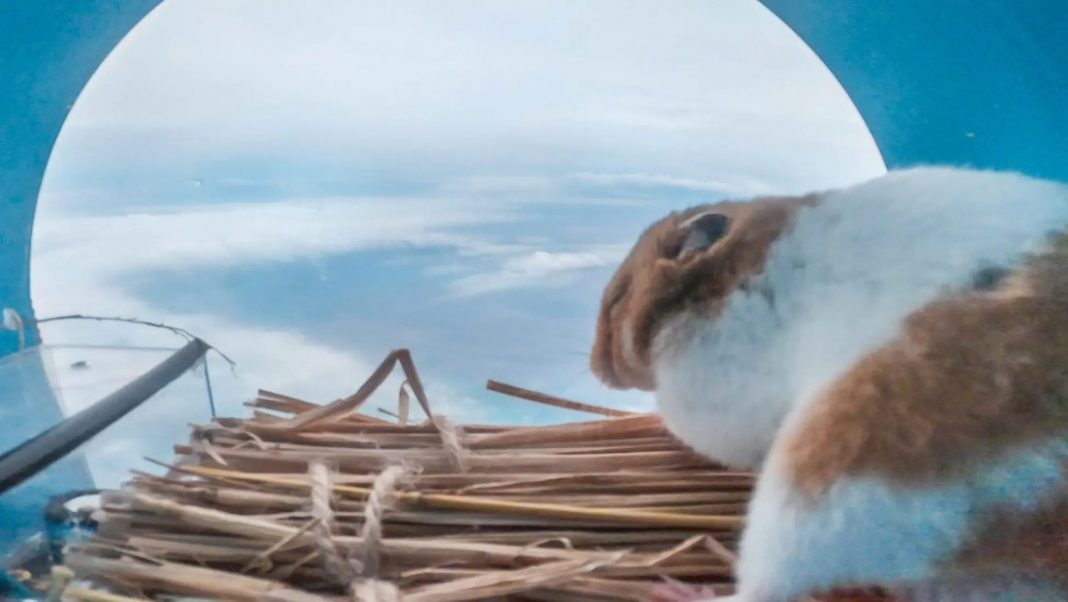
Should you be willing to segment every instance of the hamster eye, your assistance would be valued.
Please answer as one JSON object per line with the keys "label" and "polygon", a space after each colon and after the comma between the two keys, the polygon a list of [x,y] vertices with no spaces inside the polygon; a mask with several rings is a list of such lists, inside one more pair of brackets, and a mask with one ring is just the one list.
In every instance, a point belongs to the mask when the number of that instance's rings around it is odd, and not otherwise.
{"label": "hamster eye", "polygon": [[730,224],[730,218],[720,213],[708,212],[693,217],[680,224],[680,229],[685,231],[685,236],[675,256],[677,257],[692,251],[702,251],[710,247],[727,234]]}

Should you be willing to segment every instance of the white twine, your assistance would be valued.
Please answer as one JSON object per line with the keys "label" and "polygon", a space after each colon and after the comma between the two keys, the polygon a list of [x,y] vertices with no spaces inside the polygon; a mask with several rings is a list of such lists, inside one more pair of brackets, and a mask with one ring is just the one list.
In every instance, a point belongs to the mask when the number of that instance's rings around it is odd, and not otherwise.
{"label": "white twine", "polygon": [[338,584],[347,587],[354,599],[360,602],[397,602],[401,600],[400,590],[392,583],[377,579],[380,570],[383,533],[384,512],[395,501],[398,485],[415,471],[408,466],[390,466],[376,477],[364,507],[364,520],[361,532],[362,547],[359,559],[346,559],[335,544],[332,535],[336,523],[331,502],[332,482],[330,470],[322,460],[315,460],[309,463],[309,476],[311,483],[311,508],[313,518],[318,519],[315,541],[327,575]]}
{"label": "white twine", "polygon": [[310,461],[308,470],[311,488],[311,515],[317,521],[315,542],[327,576],[339,585],[348,586],[356,577],[355,571],[346,561],[332,539],[332,532],[336,523],[331,504],[332,485],[330,471],[325,462],[319,459]]}
{"label": "white twine", "polygon": [[459,427],[455,426],[447,416],[435,414],[432,418],[433,423],[437,428],[443,444],[453,463],[460,472],[467,472],[466,458],[467,452],[461,443],[461,438],[462,432]]}
{"label": "white twine", "polygon": [[358,602],[400,602],[402,598],[400,591],[395,585],[389,582],[375,579],[366,579],[353,584],[352,591],[353,598]]}
{"label": "white twine", "polygon": [[361,538],[363,542],[363,552],[360,560],[362,568],[361,574],[365,577],[374,578],[378,577],[380,566],[384,510],[394,502],[398,483],[410,476],[411,470],[403,466],[390,466],[378,475],[373,482],[372,489],[364,506],[364,520],[361,532]]}

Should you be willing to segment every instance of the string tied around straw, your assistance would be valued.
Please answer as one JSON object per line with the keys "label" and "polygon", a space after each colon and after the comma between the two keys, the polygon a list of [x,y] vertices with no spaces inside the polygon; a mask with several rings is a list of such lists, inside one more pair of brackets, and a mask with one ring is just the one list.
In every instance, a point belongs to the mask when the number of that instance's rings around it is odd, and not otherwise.
{"label": "string tied around straw", "polygon": [[399,589],[393,584],[389,582],[376,579],[364,579],[353,584],[352,591],[353,598],[357,602],[400,602],[402,599]]}
{"label": "string tied around straw", "polygon": [[380,566],[384,511],[395,501],[395,495],[399,483],[409,478],[413,471],[409,466],[395,465],[387,468],[376,476],[364,507],[363,525],[361,530],[362,552],[360,560],[362,577],[377,578],[380,570]]}
{"label": "string tied around straw", "polygon": [[331,502],[333,487],[331,471],[323,460],[313,460],[309,465],[309,478],[311,482],[311,502],[313,519],[317,520],[315,541],[326,573],[332,581],[347,588],[357,602],[396,602],[401,599],[399,589],[391,583],[379,579],[383,533],[384,512],[395,500],[398,486],[415,472],[415,468],[404,465],[389,466],[375,478],[371,490],[365,503],[361,536],[360,558],[345,558],[332,536],[336,523]]}
{"label": "string tied around straw", "polygon": [[433,414],[431,419],[438,432],[446,451],[449,455],[455,467],[461,472],[467,472],[468,468],[466,462],[467,451],[463,446],[461,442],[461,437],[462,433],[461,428],[455,425],[446,415],[438,414]]}
{"label": "string tied around straw", "polygon": [[331,502],[332,488],[331,472],[325,461],[318,458],[309,462],[308,473],[310,484],[311,512],[313,519],[318,520],[315,529],[315,543],[324,569],[329,579],[340,585],[346,586],[354,581],[357,576],[355,569],[346,560],[332,538],[332,533],[336,524]]}

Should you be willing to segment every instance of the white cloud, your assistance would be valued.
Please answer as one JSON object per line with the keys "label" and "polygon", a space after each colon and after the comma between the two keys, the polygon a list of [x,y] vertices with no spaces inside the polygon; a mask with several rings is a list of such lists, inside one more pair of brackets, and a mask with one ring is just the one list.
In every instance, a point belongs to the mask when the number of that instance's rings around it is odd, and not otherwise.
{"label": "white cloud", "polygon": [[774,185],[754,179],[741,177],[737,178],[720,180],[685,178],[662,174],[631,173],[622,174],[579,173],[572,176],[573,181],[588,185],[604,187],[669,188],[714,194],[744,197],[781,192]]}
{"label": "white cloud", "polygon": [[540,250],[507,258],[496,270],[468,275],[456,279],[452,284],[454,294],[461,297],[498,292],[507,290],[540,286],[557,286],[565,284],[573,277],[584,270],[608,266],[617,262],[625,255],[627,248],[620,246],[596,246],[582,251],[554,252]]}
{"label": "white cloud", "polygon": [[[472,294],[522,286],[548,285],[563,275],[608,262],[618,250],[607,248],[558,253],[527,251],[525,244],[499,244],[455,233],[455,229],[516,219],[511,206],[446,198],[406,199],[333,198],[269,203],[235,203],[182,207],[157,207],[151,212],[101,216],[66,214],[43,208],[34,243],[34,291],[37,313],[43,317],[76,313],[139,318],[184,327],[239,361],[235,375],[216,356],[209,356],[216,402],[222,415],[246,415],[249,411],[240,405],[262,387],[323,404],[353,392],[381,361],[359,349],[325,345],[301,333],[303,308],[294,308],[294,321],[269,327],[248,325],[203,311],[170,312],[135,296],[121,285],[132,275],[147,271],[176,271],[203,266],[218,267],[260,261],[282,261],[400,245],[446,246],[461,256],[474,256],[501,264],[501,275],[467,276],[457,273],[454,288]],[[149,345],[176,347],[181,343],[173,334],[132,325],[75,321],[43,324],[44,339],[52,344],[53,370],[67,414],[77,412],[139,375],[165,357],[165,352],[144,352],[135,348]],[[98,486],[115,487],[127,478],[130,469],[158,470],[141,458],[172,460],[172,445],[186,442],[189,424],[208,420],[205,384],[199,371],[181,378],[84,448]],[[488,408],[430,374],[423,374],[433,408],[461,423],[487,423]],[[394,409],[401,376],[392,375],[366,407]],[[62,347],[62,343],[82,343],[115,347],[107,351]],[[74,361],[90,358],[89,369],[73,369]]]}
{"label": "white cloud", "polygon": [[[130,294],[121,286],[124,279],[145,270],[178,270],[199,266],[219,266],[317,256],[399,244],[444,245],[469,254],[498,254],[504,252],[499,246],[448,233],[449,228],[508,219],[507,213],[482,205],[438,199],[335,199],[264,204],[222,204],[178,212],[158,210],[154,213],[105,216],[59,215],[42,220],[35,237],[33,283],[37,314],[41,317],[79,313],[145,319],[186,328],[239,361],[236,379],[217,358],[213,360],[213,385],[223,415],[244,415],[248,411],[239,405],[261,387],[324,403],[355,391],[381,358],[365,356],[361,351],[324,345],[301,334],[301,308],[294,308],[294,322],[272,328],[250,326],[204,312],[176,312],[164,310]],[[148,345],[177,347],[181,342],[174,334],[126,324],[64,321],[41,325],[44,337],[49,344],[82,343],[116,347],[105,352],[59,346],[53,350],[54,370],[67,413],[77,412],[145,371],[166,355],[135,350]],[[98,480],[112,486],[143,455],[169,460],[171,444],[184,441],[188,423],[207,420],[204,384],[197,376],[186,376],[86,449]],[[427,379],[436,408],[462,422],[478,420],[483,414],[476,404],[431,377]],[[372,404],[394,405],[399,376],[389,380]],[[70,364],[87,356],[92,358],[87,370],[73,369]]]}
{"label": "white cloud", "polygon": [[509,259],[504,264],[504,270],[541,275],[563,271],[580,270],[585,268],[602,266],[618,256],[614,251],[609,253],[581,252],[558,252],[536,251],[526,255]]}
{"label": "white cloud", "polygon": [[573,172],[665,174],[681,183],[714,180],[763,182],[793,191],[852,182],[882,171],[878,153],[857,112],[836,81],[803,42],[755,0],[689,0],[664,3],[570,2],[363,2],[323,0],[312,7],[292,0],[231,0],[224,3],[166,2],[151,13],[110,55],[77,102],[58,142],[51,169],[58,184],[138,171],[186,181],[261,179],[266,174],[239,167],[245,158],[275,162],[272,179],[349,177],[355,171],[448,180],[460,190],[544,189],[546,178],[562,178]]}
{"label": "white cloud", "polygon": [[448,182],[442,187],[443,191],[451,193],[483,194],[536,193],[550,193],[558,190],[558,185],[551,178],[530,176],[469,176]]}
{"label": "white cloud", "polygon": [[126,273],[154,269],[183,269],[201,266],[225,266],[265,260],[286,260],[403,244],[454,247],[467,254],[500,252],[498,246],[471,238],[447,233],[453,227],[515,220],[504,205],[471,202],[446,198],[407,199],[403,198],[339,198],[331,199],[307,199],[270,203],[246,203],[187,206],[144,213],[98,216],[71,215],[42,208],[34,241],[35,272],[55,277],[52,268],[68,277],[74,266],[96,278],[115,273]]}

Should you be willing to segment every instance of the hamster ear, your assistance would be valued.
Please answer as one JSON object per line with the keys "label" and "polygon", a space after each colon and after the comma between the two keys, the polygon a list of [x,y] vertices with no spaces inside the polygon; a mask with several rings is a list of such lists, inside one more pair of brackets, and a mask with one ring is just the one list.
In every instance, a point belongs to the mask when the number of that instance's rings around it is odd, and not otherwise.
{"label": "hamster ear", "polygon": [[680,229],[686,232],[684,240],[679,251],[679,256],[691,251],[702,251],[710,247],[723,237],[729,231],[730,219],[726,215],[714,212],[705,212],[690,218],[680,225]]}

